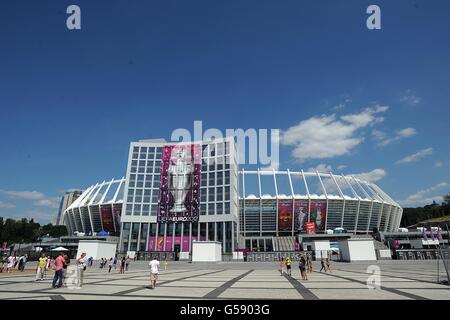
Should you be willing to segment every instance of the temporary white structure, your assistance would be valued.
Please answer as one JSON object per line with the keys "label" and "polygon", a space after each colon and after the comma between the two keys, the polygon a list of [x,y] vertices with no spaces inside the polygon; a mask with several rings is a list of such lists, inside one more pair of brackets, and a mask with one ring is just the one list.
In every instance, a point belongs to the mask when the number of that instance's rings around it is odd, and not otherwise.
{"label": "temporary white structure", "polygon": [[58,247],[51,250],[52,251],[69,251],[69,250],[63,247]]}

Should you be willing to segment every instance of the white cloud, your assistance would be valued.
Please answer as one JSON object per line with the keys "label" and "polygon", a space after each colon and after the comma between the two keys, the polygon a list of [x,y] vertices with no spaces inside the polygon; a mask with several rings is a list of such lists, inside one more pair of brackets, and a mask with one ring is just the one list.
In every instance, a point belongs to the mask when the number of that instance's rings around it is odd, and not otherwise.
{"label": "white cloud", "polygon": [[9,203],[5,203],[1,201],[0,202],[0,208],[5,209],[11,209],[16,207],[16,205]]}
{"label": "white cloud", "polygon": [[444,163],[441,161],[439,160],[435,162],[435,167],[440,168],[438,167],[442,167]]}
{"label": "white cloud", "polygon": [[28,200],[38,200],[43,199],[46,197],[43,193],[35,191],[10,191],[0,190],[0,192],[12,198]]}
{"label": "white cloud", "polygon": [[405,103],[409,105],[414,106],[420,103],[421,102],[421,98],[415,95],[412,90],[409,89],[404,92],[400,98],[399,101]]}
{"label": "white cloud", "polygon": [[388,138],[386,134],[384,132],[377,130],[376,129],[372,130],[372,134],[375,139],[379,141],[378,144],[380,146],[385,146],[392,143],[402,139],[410,137],[416,134],[418,134],[417,133],[416,129],[412,128],[405,128],[400,130],[396,131],[395,136]]}
{"label": "white cloud", "polygon": [[433,151],[433,148],[429,147],[431,148],[422,149],[415,153],[397,161],[396,164],[401,164],[414,162],[418,161],[424,157],[431,155],[432,155]]}
{"label": "white cloud", "polygon": [[378,168],[379,169],[375,169],[369,172],[365,172],[356,174],[350,174],[350,175],[363,180],[370,182],[375,182],[380,180],[385,177],[387,173],[384,169]]}
{"label": "white cloud", "polygon": [[337,170],[342,170],[348,167],[346,166],[348,165],[339,165],[337,168]]}
{"label": "white cloud", "polygon": [[13,199],[16,199],[28,201],[32,201],[34,205],[52,208],[59,208],[59,199],[54,197],[52,198],[45,195],[44,193],[36,191],[18,191],[4,190],[0,190],[0,194],[1,193]]}
{"label": "white cloud", "polygon": [[[353,176],[368,182],[375,182],[380,180],[386,176],[387,172],[383,169],[378,168],[373,170],[372,171],[346,175],[347,176]],[[333,179],[329,178],[322,178],[323,183],[328,193],[337,193],[338,191],[336,184]],[[348,188],[347,184],[344,179],[337,175],[335,178],[341,189]]]}
{"label": "white cloud", "polygon": [[368,126],[372,126],[385,120],[377,114],[388,111],[388,107],[384,106],[375,106],[363,110],[359,113],[345,115],[337,118],[335,114],[329,115],[316,116],[300,122],[296,125],[287,129],[286,131],[281,132],[281,144],[288,145],[294,147],[292,154],[293,158],[300,162],[310,159],[320,159],[331,158],[344,155],[350,153],[353,149],[364,141],[364,136],[358,135],[359,130]]}
{"label": "white cloud", "polygon": [[447,182],[443,182],[423,190],[421,190],[413,194],[402,200],[399,200],[398,203],[404,207],[417,207],[422,206],[433,203],[434,200],[438,203],[442,202],[443,198],[443,195],[430,195],[434,192],[438,190],[442,190],[446,188],[450,187],[450,186]]}
{"label": "white cloud", "polygon": [[330,165],[324,164],[322,163],[316,166],[317,167],[312,167],[307,170],[309,171],[316,172],[316,170],[321,173],[328,173],[332,171],[332,166]]}

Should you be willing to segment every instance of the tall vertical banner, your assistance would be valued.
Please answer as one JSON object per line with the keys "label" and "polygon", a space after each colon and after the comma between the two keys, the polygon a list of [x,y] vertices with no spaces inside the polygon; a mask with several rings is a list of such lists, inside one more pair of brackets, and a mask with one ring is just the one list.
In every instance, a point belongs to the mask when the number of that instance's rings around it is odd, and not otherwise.
{"label": "tall vertical banner", "polygon": [[198,222],[199,218],[200,189],[201,167],[201,160],[202,150],[201,145],[174,145],[162,147],[162,162],[160,174],[160,184],[157,221],[160,223],[173,222]]}
{"label": "tall vertical banner", "polygon": [[299,232],[303,232],[305,229],[305,225],[307,221],[308,223],[308,202],[297,202],[296,200],[294,208],[295,212],[294,217],[295,224],[294,225],[295,231]]}
{"label": "tall vertical banner", "polygon": [[115,224],[116,232],[120,232],[121,224],[121,217],[122,205],[114,205],[113,208],[113,212],[114,220]]}
{"label": "tall vertical banner", "polygon": [[291,231],[292,229],[292,210],[293,206],[292,203],[279,203],[278,206],[278,231]]}
{"label": "tall vertical banner", "polygon": [[103,228],[104,231],[110,232],[114,232],[114,225],[113,218],[113,214],[111,206],[105,206],[107,207],[102,207],[100,208],[102,220]]}
{"label": "tall vertical banner", "polygon": [[318,230],[323,231],[325,227],[326,217],[326,206],[327,206],[325,202],[311,202],[310,207],[310,218],[309,222],[311,222],[315,224],[315,229]]}

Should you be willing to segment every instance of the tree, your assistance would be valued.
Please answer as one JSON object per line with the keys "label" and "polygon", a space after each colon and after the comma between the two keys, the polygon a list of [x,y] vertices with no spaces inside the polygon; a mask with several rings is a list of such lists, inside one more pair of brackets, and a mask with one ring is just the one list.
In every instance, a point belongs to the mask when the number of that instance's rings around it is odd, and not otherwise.
{"label": "tree", "polygon": [[450,191],[448,194],[443,196],[444,200],[444,205],[448,205],[446,206],[450,205]]}

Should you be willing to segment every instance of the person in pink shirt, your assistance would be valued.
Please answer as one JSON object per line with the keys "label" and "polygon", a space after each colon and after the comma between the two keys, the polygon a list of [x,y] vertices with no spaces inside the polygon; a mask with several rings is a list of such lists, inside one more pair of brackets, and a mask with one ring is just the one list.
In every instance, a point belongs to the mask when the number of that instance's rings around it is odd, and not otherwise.
{"label": "person in pink shirt", "polygon": [[[65,260],[62,253],[61,252],[55,260],[55,273],[52,285],[53,288],[58,288],[62,286],[63,276],[63,267],[65,263]],[[58,284],[56,287],[56,283],[58,282]]]}

